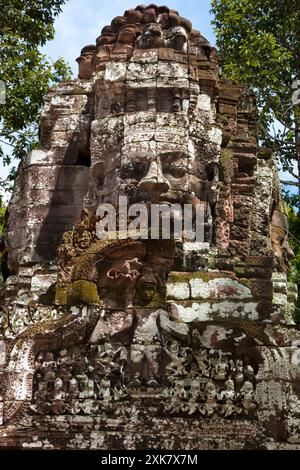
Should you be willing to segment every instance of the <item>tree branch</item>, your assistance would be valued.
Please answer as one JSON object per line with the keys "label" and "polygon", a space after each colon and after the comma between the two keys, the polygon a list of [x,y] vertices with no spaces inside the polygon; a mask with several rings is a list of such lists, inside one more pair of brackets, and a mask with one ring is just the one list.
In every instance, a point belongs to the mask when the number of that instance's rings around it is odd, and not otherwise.
{"label": "tree branch", "polygon": [[17,132],[13,130],[6,130],[2,129],[1,131],[0,129],[0,136],[5,137],[10,136],[15,133]]}
{"label": "tree branch", "polygon": [[285,48],[290,52],[294,53],[294,51],[292,47],[285,41],[281,40],[283,39],[275,33],[274,34],[273,32],[274,36],[280,44],[281,46]]}
{"label": "tree branch", "polygon": [[14,145],[1,139],[0,138],[0,142],[4,144],[5,145],[7,145],[14,148]]}
{"label": "tree branch", "polygon": [[280,183],[284,185],[288,185],[293,186],[300,187],[300,182],[294,182],[290,181],[280,180]]}

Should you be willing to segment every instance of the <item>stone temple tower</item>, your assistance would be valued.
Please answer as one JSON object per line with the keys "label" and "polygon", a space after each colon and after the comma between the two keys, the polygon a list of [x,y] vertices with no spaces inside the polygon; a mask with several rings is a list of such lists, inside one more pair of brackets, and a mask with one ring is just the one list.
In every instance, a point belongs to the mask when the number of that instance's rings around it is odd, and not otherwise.
{"label": "stone temple tower", "polygon": [[[287,239],[287,229],[276,168],[269,149],[258,147],[256,97],[248,88],[219,77],[217,52],[190,22],[169,8],[151,5],[129,10],[104,27],[95,44],[84,47],[78,60],[80,77],[51,89],[40,119],[40,148],[31,152],[21,163],[8,210],[5,234],[5,292],[0,320],[0,447],[59,449],[253,449],[300,449],[300,370],[300,334],[292,319],[296,290],[287,281],[288,259],[291,253]],[[199,207],[204,215],[204,240],[191,241],[184,232],[182,239],[135,238],[120,232],[114,237],[99,237],[99,205],[108,204],[116,208],[118,229],[121,225],[119,202],[126,197],[130,208],[133,204],[191,206],[196,213]]]}

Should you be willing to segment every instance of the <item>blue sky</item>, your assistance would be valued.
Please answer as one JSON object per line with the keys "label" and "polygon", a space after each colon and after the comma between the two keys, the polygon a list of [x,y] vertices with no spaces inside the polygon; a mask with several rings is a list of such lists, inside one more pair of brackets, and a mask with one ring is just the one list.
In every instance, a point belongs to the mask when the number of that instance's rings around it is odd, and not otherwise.
{"label": "blue sky", "polygon": [[[133,8],[142,2],[131,0],[70,0],[64,5],[62,13],[55,22],[56,35],[55,39],[46,45],[42,50],[50,57],[55,59],[62,55],[71,65],[75,75],[77,74],[77,64],[75,60],[79,56],[81,48],[89,44],[95,44],[95,40],[99,36],[103,26],[110,24],[112,19],[116,16],[122,15],[126,9]],[[199,30],[214,46],[215,40],[210,14],[211,0],[167,0],[156,4],[161,5],[165,4],[169,7],[178,10],[181,15],[191,20],[195,29]]]}
{"label": "blue sky", "polygon": [[[142,3],[137,0],[68,0],[64,6],[61,15],[56,19],[55,26],[56,34],[54,40],[49,42],[44,46],[43,51],[48,57],[55,60],[59,57],[64,57],[72,68],[75,78],[77,75],[77,67],[76,58],[80,55],[80,51],[85,45],[94,44],[96,39],[100,34],[103,27],[111,22],[114,17],[122,15],[126,9],[133,8]],[[156,4],[161,5],[166,4],[170,8],[178,10],[181,16],[185,17],[191,20],[194,28],[200,30],[203,35],[214,45],[215,39],[211,22],[212,17],[209,12],[211,7],[211,0],[168,0]],[[0,177],[6,177],[10,168],[0,166]],[[2,194],[7,200],[7,195]]]}
{"label": "blue sky", "polygon": [[[110,24],[112,19],[116,16],[122,15],[125,10],[136,7],[140,2],[136,0],[68,0],[64,6],[61,14],[57,19],[55,23],[56,36],[54,40],[47,43],[43,50],[46,55],[54,60],[60,57],[64,57],[69,63],[72,68],[75,78],[77,75],[77,67],[76,58],[79,56],[81,48],[88,44],[95,44],[95,40],[99,36],[103,26]],[[194,28],[200,30],[203,35],[209,40],[212,45],[215,45],[215,37],[211,23],[212,17],[210,13],[211,5],[211,0],[167,0],[158,4],[165,4],[174,9],[178,10],[181,15],[191,20]],[[0,166],[0,177],[6,177],[9,168]]]}

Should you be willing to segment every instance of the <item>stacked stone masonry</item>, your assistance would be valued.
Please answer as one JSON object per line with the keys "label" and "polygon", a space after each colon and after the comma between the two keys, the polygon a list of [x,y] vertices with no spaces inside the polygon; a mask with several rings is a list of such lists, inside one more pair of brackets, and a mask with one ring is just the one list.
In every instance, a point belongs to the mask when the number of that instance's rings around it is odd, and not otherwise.
{"label": "stacked stone masonry", "polygon": [[[270,149],[259,147],[257,136],[258,117],[255,96],[247,87],[219,77],[218,53],[187,20],[169,8],[151,5],[129,10],[104,28],[94,44],[83,48],[79,59],[79,79],[62,83],[49,93],[40,121],[40,148],[31,152],[20,165],[8,210],[5,232],[4,274],[6,278],[0,323],[0,448],[72,449],[300,449],[300,333],[292,318],[297,289],[287,282],[288,261],[291,256],[277,170]],[[118,207],[120,196],[127,196],[129,205],[158,203],[200,206],[204,213],[204,241],[121,238],[100,240],[97,229],[97,207],[106,202]]]}

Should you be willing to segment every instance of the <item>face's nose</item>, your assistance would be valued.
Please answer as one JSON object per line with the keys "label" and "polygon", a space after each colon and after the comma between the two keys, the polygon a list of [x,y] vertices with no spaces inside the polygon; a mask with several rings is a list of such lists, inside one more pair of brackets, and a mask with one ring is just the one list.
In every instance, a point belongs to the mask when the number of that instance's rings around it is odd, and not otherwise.
{"label": "face's nose", "polygon": [[167,179],[163,175],[162,168],[160,160],[151,162],[147,175],[139,182],[138,188],[141,192],[150,194],[155,197],[159,196],[165,193],[170,189],[170,185]]}
{"label": "face's nose", "polygon": [[282,247],[285,251],[287,260],[288,259],[292,259],[295,255],[295,254],[289,243],[288,239],[287,235],[283,243]]}

